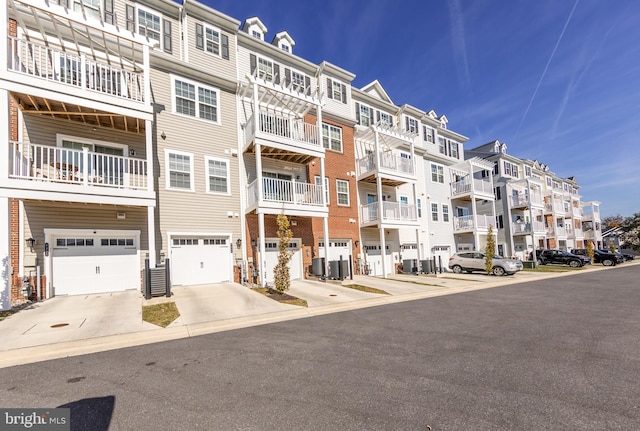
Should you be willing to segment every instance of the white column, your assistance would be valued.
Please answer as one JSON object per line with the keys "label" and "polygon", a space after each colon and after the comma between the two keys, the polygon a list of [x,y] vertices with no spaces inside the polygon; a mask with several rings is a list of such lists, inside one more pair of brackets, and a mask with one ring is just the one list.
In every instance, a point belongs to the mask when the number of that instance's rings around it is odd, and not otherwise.
{"label": "white column", "polygon": [[260,254],[259,258],[260,258],[259,266],[260,274],[260,281],[262,287],[267,287],[266,272],[266,257],[265,236],[264,213],[258,213],[259,237],[260,245],[259,243]]}
{"label": "white column", "polygon": [[380,160],[380,155],[379,136],[377,130],[374,133],[375,138],[374,143],[375,141],[376,173],[376,178],[378,202],[378,218],[381,253],[381,257],[383,277],[387,279],[386,245],[383,222],[383,217],[384,213],[383,208],[383,201],[382,186],[380,174],[381,163]]}
{"label": "white column", "polygon": [[150,65],[150,53],[148,45],[143,45],[143,64],[144,72],[143,70],[144,82],[144,101],[146,106],[151,106],[151,94]]}
{"label": "white column", "polygon": [[[328,278],[329,272],[329,256],[328,252],[329,248],[329,242],[328,219],[328,215],[325,215],[323,218],[324,254],[325,258],[325,269],[324,267],[325,274]],[[325,162],[324,157],[320,159],[320,174],[321,178],[322,190],[322,200],[324,208],[327,208],[326,196],[325,183]]]}
{"label": "white column", "polygon": [[9,231],[10,227],[9,216],[9,199],[5,197],[0,197],[0,310],[7,310],[10,308],[11,300],[11,286],[10,263],[10,238]]}
{"label": "white column", "polygon": [[153,127],[152,120],[145,120],[145,147],[147,170],[147,191],[154,191],[154,184],[153,179],[155,178],[154,174],[153,151]]}
{"label": "white column", "polygon": [[[149,268],[156,268],[156,262],[157,254],[155,238],[155,208],[150,205],[147,209],[147,228],[148,240],[149,262]],[[170,244],[167,245],[170,247]]]}

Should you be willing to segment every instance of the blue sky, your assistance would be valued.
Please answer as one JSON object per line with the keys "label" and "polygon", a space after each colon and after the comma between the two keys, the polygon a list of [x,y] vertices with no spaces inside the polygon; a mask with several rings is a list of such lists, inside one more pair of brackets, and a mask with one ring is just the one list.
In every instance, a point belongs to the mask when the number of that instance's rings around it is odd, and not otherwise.
{"label": "blue sky", "polygon": [[203,0],[206,4],[241,21],[257,15],[268,28],[267,40],[286,29],[296,42],[294,54],[316,63],[326,60],[356,74],[354,85],[360,88],[377,78],[397,105],[407,103],[427,111],[433,109],[449,118],[449,128],[469,137],[466,149],[497,139],[508,144],[508,154],[544,162],[560,177],[576,176],[582,199],[602,201],[602,216],[618,214],[629,217],[640,210],[640,2],[633,0],[606,1],[602,0],[488,0],[480,1],[450,0],[373,0],[369,1],[343,0],[310,1],[290,0]]}

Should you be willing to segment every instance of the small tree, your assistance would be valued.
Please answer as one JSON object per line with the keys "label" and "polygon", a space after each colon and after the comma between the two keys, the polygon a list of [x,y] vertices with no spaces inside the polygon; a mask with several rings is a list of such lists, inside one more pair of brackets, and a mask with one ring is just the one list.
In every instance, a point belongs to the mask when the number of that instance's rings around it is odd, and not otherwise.
{"label": "small tree", "polygon": [[593,263],[594,255],[594,245],[592,241],[587,241],[587,255],[591,260]]}
{"label": "small tree", "polygon": [[278,262],[274,269],[274,282],[276,290],[281,293],[287,291],[290,286],[290,273],[288,265],[293,254],[288,250],[290,241],[294,233],[290,229],[290,224],[288,219],[285,215],[281,214],[277,216],[278,234],[279,241],[278,248],[279,249]]}
{"label": "small tree", "polygon": [[485,251],[486,255],[485,260],[485,269],[487,274],[491,274],[493,269],[493,255],[494,257],[496,247],[495,240],[493,233],[493,229],[492,225],[489,225],[487,236],[487,239]]}

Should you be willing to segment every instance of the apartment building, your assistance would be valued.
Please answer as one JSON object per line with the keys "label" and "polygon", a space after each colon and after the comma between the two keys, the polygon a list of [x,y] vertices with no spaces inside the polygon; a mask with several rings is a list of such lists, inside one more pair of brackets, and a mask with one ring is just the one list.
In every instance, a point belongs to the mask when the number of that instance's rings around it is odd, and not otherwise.
{"label": "apartment building", "polygon": [[582,230],[584,234],[584,241],[591,241],[596,249],[604,249],[606,246],[603,240],[602,220],[601,219],[600,208],[601,202],[597,201],[590,201],[586,202],[582,202]]}
{"label": "apartment building", "polygon": [[[546,248],[557,248],[567,250],[574,248],[584,248],[587,240],[592,240],[599,229],[599,203],[593,202],[586,205],[580,201],[579,186],[574,178],[561,178],[550,171],[549,166],[534,160],[521,159],[507,153],[507,145],[496,140],[466,151],[468,157],[484,158],[493,164],[490,171],[495,183],[496,215],[496,225],[498,229],[497,254],[516,257],[525,261],[532,250]],[[584,229],[585,225],[590,233],[586,235]],[[586,207],[587,219],[583,216]]]}

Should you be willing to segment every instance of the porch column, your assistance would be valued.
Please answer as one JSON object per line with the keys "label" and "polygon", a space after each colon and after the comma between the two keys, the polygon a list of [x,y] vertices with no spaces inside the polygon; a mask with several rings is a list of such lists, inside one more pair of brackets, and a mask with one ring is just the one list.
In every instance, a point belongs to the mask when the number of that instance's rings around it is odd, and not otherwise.
{"label": "porch column", "polygon": [[[420,269],[420,262],[422,259],[422,254],[420,248],[420,236],[419,234],[420,230],[420,226],[418,226],[415,231],[416,236],[417,258],[418,260],[417,265]],[[417,187],[416,183],[413,183],[414,206],[416,211],[416,219],[419,225],[420,223],[417,212],[418,211],[417,200],[418,200],[417,195]],[[414,171],[416,167],[414,162]],[[412,146],[412,152],[413,150],[413,144]]]}
{"label": "porch column", "polygon": [[378,206],[377,210],[378,216],[379,233],[380,237],[381,255],[383,278],[387,278],[386,259],[386,244],[384,232],[383,219],[384,212],[383,209],[383,201],[382,186],[380,172],[380,148],[378,131],[375,129],[374,134],[376,165],[376,176],[377,192]]}
{"label": "porch column", "polygon": [[152,120],[145,120],[145,147],[147,175],[147,191],[154,191],[154,184],[153,179],[155,178],[154,174],[153,151],[153,127]]}
{"label": "porch column", "polygon": [[149,46],[145,44],[142,48],[143,48],[143,65],[144,69],[143,73],[144,79],[144,102],[146,106],[151,106],[151,90],[150,67],[150,55]]}
{"label": "porch column", "polygon": [[6,310],[10,309],[11,302],[11,298],[10,253],[10,238],[9,231],[10,227],[9,214],[9,199],[6,197],[0,197],[0,310]]}
{"label": "porch column", "polygon": [[[325,267],[324,269],[326,278],[329,276],[329,257],[328,253],[329,247],[328,215],[325,215],[323,218],[324,252],[325,258]],[[323,207],[327,208],[326,196],[325,183],[324,179],[325,177],[325,160],[323,156],[320,160],[320,165],[321,187]]]}
{"label": "porch column", "polygon": [[477,208],[474,194],[473,193],[473,184],[472,187],[472,194],[471,198],[473,223],[473,225],[474,247],[475,251],[480,251],[479,246],[479,236],[478,227],[477,212]]}
{"label": "porch column", "polygon": [[260,260],[259,264],[260,276],[260,283],[262,287],[267,287],[266,272],[266,261],[265,232],[264,217],[264,213],[258,213],[258,217],[259,239],[260,243],[259,246]]}
{"label": "porch column", "polygon": [[[156,268],[156,263],[157,255],[155,237],[155,224],[154,207],[148,205],[147,210],[147,228],[148,242],[149,264],[149,268]],[[166,246],[170,247],[170,243]]]}

